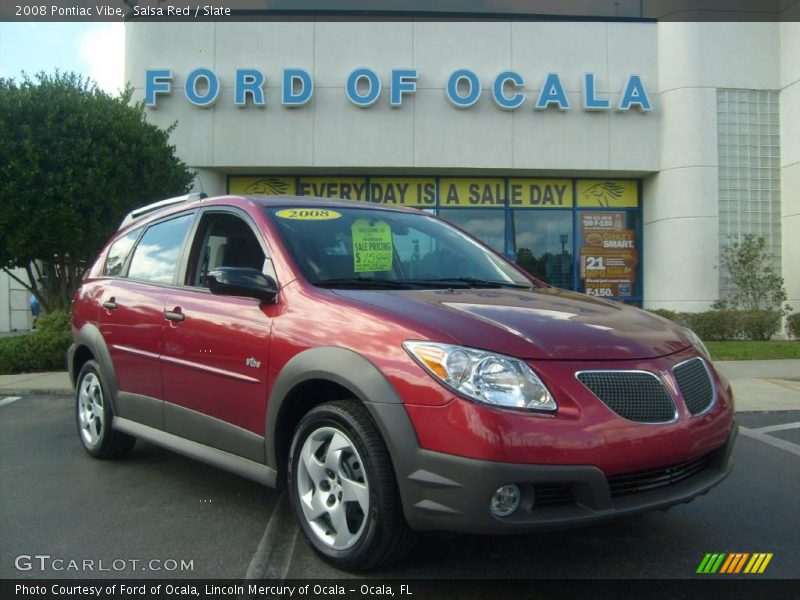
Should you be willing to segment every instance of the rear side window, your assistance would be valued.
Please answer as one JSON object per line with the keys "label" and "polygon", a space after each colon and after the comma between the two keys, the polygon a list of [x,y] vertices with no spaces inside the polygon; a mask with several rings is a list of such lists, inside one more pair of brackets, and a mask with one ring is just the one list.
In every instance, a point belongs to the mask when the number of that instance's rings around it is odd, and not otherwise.
{"label": "rear side window", "polygon": [[132,249],[141,232],[141,228],[137,228],[124,236],[116,240],[110,247],[107,257],[104,270],[104,275],[110,277],[123,277],[125,264]]}
{"label": "rear side window", "polygon": [[157,283],[171,284],[180,256],[180,252],[185,238],[194,216],[193,214],[187,214],[176,218],[156,224],[148,228],[137,245],[132,258],[128,276],[133,279]]}

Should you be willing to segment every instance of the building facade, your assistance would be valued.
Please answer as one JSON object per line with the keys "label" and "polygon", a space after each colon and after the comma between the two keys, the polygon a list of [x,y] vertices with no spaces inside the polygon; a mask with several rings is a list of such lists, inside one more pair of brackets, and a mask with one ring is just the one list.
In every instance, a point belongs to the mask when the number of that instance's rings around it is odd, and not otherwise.
{"label": "building facade", "polygon": [[[0,333],[23,331],[31,330],[33,324],[30,303],[30,294],[17,280],[0,271]],[[19,279],[24,281],[28,278],[23,269],[16,269],[11,272]]]}
{"label": "building facade", "polygon": [[792,302],[800,306],[800,235],[800,198],[792,191],[800,181],[800,34],[797,23],[705,23],[486,21],[341,21],[312,19],[294,22],[176,24],[128,23],[126,33],[126,74],[154,122],[165,126],[177,121],[173,139],[182,158],[198,171],[196,187],[208,193],[285,193],[348,197],[374,202],[412,205],[436,212],[467,229],[538,276],[556,285],[644,305],[694,311],[706,309],[725,292],[717,266],[720,247],[748,232],[765,237],[782,270]]}
{"label": "building facade", "polygon": [[352,198],[370,202],[414,206],[437,213],[468,230],[540,278],[556,285],[653,308],[703,311],[726,292],[717,266],[721,247],[749,232],[764,237],[780,265],[792,305],[800,311],[800,170],[800,23],[671,23],[640,21],[543,22],[527,21],[338,20],[310,18],[288,22],[127,23],[125,73],[152,122],[165,127],[177,122],[172,138],[180,157],[197,171],[196,189],[209,193],[283,193]]}

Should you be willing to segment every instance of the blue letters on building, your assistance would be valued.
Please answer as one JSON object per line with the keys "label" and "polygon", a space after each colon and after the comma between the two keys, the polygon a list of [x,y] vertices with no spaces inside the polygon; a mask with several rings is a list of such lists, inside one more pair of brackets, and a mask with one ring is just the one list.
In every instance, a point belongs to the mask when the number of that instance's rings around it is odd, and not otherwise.
{"label": "blue letters on building", "polygon": [[173,77],[171,70],[161,69],[146,70],[145,77],[145,105],[152,108],[157,107],[157,96],[160,94],[171,94],[171,81]]}
{"label": "blue letters on building", "polygon": [[393,107],[400,107],[402,104],[402,98],[405,93],[416,93],[416,84],[418,73],[416,69],[393,69],[392,72],[390,105]]}
{"label": "blue letters on building", "polygon": [[549,73],[546,78],[542,86],[539,96],[535,105],[536,109],[544,109],[553,104],[563,111],[569,109],[570,105],[558,74],[556,73]]}
{"label": "blue letters on building", "polygon": [[265,106],[265,96],[263,88],[265,81],[265,77],[261,71],[253,69],[237,69],[234,90],[234,105],[242,107],[246,106],[248,96],[251,96],[254,106]]}
{"label": "blue letters on building", "polygon": [[496,104],[501,108],[505,110],[514,110],[524,103],[525,97],[520,91],[509,97],[505,95],[504,88],[507,83],[519,88],[524,86],[524,80],[516,71],[503,71],[496,77],[493,87],[493,98]]}
{"label": "blue letters on building", "polygon": [[[469,108],[477,102],[481,93],[480,81],[475,73],[466,69],[459,69],[452,73],[447,81],[446,90],[446,94],[449,101],[458,108]],[[461,80],[467,81],[469,86],[467,93],[463,96],[459,95],[458,85]]]}
{"label": "blue letters on building", "polygon": [[[187,77],[184,88],[187,99],[193,104],[203,108],[212,106],[215,103],[220,91],[220,86],[219,79],[215,73],[209,69],[205,68],[200,68],[192,71]],[[204,93],[198,92],[198,83],[204,79],[206,88]]]}
{"label": "blue letters on building", "polygon": [[631,75],[622,94],[618,108],[621,110],[628,110],[633,106],[638,106],[641,110],[646,111],[652,110],[651,103],[643,84],[639,75]]}
{"label": "blue letters on building", "polygon": [[[302,106],[309,102],[313,94],[313,81],[307,71],[297,68],[287,68],[283,70],[282,101],[283,106],[290,107],[295,107]],[[296,93],[294,89],[295,83],[299,84],[299,89]]]}
{"label": "blue letters on building", "polygon": [[[381,82],[379,77],[372,69],[366,68],[357,68],[350,73],[346,83],[346,94],[349,100],[354,104],[360,107],[366,107],[371,105],[379,98],[381,91]],[[358,85],[361,80],[367,81],[367,90],[363,95],[358,93]]]}
{"label": "blue letters on building", "polygon": [[[266,74],[255,68],[236,68],[234,75],[234,104],[239,107],[255,106],[263,108],[267,104]],[[345,82],[345,93],[349,101],[360,108],[369,107],[380,99],[382,88],[380,76],[373,68],[359,66],[350,73]],[[209,68],[197,68],[189,73],[184,84],[184,92],[188,101],[197,107],[211,107],[217,101],[221,88],[220,77]],[[482,91],[479,77],[473,70],[457,69],[448,77],[444,87],[447,100],[456,108],[467,109],[479,101]],[[505,70],[496,75],[492,83],[491,92],[493,101],[500,109],[512,111],[523,105],[527,99],[524,76],[513,70]],[[302,107],[313,98],[314,82],[307,70],[300,68],[284,68],[282,75],[281,104],[285,107]],[[569,110],[571,106],[559,73],[547,73],[534,102],[534,108],[541,111],[554,106],[560,110]],[[404,98],[417,92],[419,71],[413,67],[391,69],[389,103],[392,108],[402,108]],[[640,75],[632,74],[627,78],[616,108],[624,112],[636,107],[645,112],[652,110],[652,103]],[[156,109],[160,97],[172,94],[173,72],[168,69],[148,69],[145,73],[145,106]],[[582,78],[582,108],[588,111],[606,111],[612,107],[607,92],[599,92],[595,73],[585,73]]]}

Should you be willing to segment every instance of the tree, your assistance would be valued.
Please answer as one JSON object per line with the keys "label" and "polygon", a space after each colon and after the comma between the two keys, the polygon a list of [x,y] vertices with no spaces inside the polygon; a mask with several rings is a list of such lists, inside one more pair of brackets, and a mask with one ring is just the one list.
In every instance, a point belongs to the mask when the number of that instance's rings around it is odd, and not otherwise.
{"label": "tree", "polygon": [[[132,90],[130,86],[116,98],[99,89],[96,84],[73,73],[57,73],[51,76],[40,72],[33,80],[24,74],[21,82],[0,78],[0,267],[36,295],[44,311],[67,309],[82,274],[129,211],[146,203],[187,192],[194,176],[169,143],[170,129],[162,130],[146,122],[143,103],[131,104]],[[15,267],[26,270],[28,282],[10,273]]]}
{"label": "tree", "polygon": [[752,310],[779,308],[787,298],[783,279],[776,271],[775,260],[772,254],[767,251],[765,239],[748,233],[739,241],[733,241],[723,248],[720,255],[720,261],[723,276],[727,279],[731,289],[728,300],[717,304]]}

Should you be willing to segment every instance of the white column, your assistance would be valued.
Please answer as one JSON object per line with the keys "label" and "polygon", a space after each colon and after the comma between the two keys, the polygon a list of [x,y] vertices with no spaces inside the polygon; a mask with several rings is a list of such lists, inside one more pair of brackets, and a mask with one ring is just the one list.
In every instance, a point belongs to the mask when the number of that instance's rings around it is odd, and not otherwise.
{"label": "white column", "polygon": [[718,273],[715,267],[718,254],[718,201],[716,87],[705,84],[696,55],[701,51],[703,31],[700,25],[692,23],[658,24],[659,104],[661,114],[660,173],[644,180],[643,200],[644,242],[644,298],[646,308],[668,308],[686,311],[707,310],[718,294]]}

